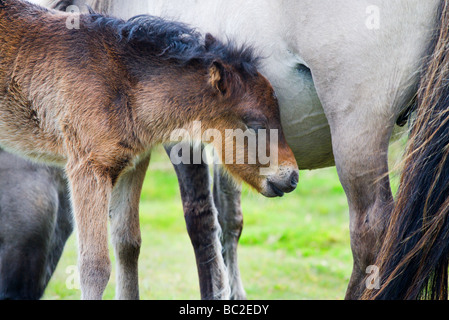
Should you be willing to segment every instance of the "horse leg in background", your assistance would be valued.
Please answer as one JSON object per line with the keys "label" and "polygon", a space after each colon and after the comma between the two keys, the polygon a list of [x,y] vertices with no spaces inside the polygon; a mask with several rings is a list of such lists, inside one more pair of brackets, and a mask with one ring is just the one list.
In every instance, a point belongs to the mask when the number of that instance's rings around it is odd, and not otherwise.
{"label": "horse leg in background", "polygon": [[232,300],[246,300],[246,294],[242,282],[238,266],[237,251],[238,244],[243,228],[243,216],[241,206],[241,186],[236,183],[224,170],[222,166],[214,165],[214,188],[213,192],[214,198],[214,202],[218,211],[218,218],[222,231],[222,237],[223,254],[228,273],[230,283]]}
{"label": "horse leg in background", "polygon": [[145,176],[151,156],[147,156],[138,163],[135,167],[122,174],[114,187],[110,205],[111,234],[116,260],[117,283],[116,296],[117,300],[124,300],[139,299],[138,273],[138,260],[140,252],[141,242],[141,237],[139,219],[139,207],[141,191]]}
{"label": "horse leg in background", "polygon": [[58,189],[58,202],[56,223],[51,238],[47,260],[46,275],[44,284],[44,288],[47,286],[57,266],[62,254],[67,240],[73,231],[73,224],[72,209],[70,199],[70,194],[67,186],[67,182],[63,171],[59,169],[52,168],[50,171],[55,180],[55,185]]}
{"label": "horse leg in background", "polygon": [[57,200],[46,194],[37,194],[27,193],[28,200],[14,195],[16,199],[13,199],[2,190],[2,205],[0,213],[1,218],[0,237],[0,300],[37,300],[42,297],[47,283],[47,259],[51,244],[51,236],[54,230],[57,211]]}
{"label": "horse leg in background", "polygon": [[[229,299],[229,283],[222,254],[222,248],[219,237],[220,231],[217,215],[217,211],[214,204],[209,181],[209,166],[201,160],[200,164],[173,164],[178,178],[187,229],[189,235],[194,249],[197,265],[199,277],[201,296],[202,300],[221,299]],[[176,150],[171,146],[167,146],[166,151],[169,156]],[[190,159],[192,163],[195,148],[190,147]]]}
{"label": "horse leg in background", "polygon": [[65,181],[62,170],[50,168],[35,164],[0,149],[0,278],[0,300],[8,299],[21,300],[36,300],[41,298],[61,256],[65,244],[73,229],[70,203]]}

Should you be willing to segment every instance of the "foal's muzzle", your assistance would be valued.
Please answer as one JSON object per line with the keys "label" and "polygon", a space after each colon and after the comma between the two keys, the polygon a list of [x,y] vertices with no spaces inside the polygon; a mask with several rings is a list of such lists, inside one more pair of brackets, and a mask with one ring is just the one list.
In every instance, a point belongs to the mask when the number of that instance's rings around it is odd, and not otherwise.
{"label": "foal's muzzle", "polygon": [[288,169],[284,168],[282,174],[269,176],[266,180],[263,190],[261,192],[264,196],[269,197],[282,197],[285,193],[289,193],[295,190],[298,184],[299,180],[299,173],[297,169],[289,168]]}

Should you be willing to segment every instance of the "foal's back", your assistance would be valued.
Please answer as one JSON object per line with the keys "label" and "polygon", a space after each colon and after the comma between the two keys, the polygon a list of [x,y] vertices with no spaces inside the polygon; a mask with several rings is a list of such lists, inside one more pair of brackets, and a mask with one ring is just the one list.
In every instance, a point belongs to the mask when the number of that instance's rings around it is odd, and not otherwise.
{"label": "foal's back", "polygon": [[[71,29],[66,26],[68,19],[74,18],[67,14],[48,10],[19,0],[0,0],[0,144],[7,149],[47,162],[64,164],[64,157],[62,133],[65,124],[73,122],[75,117],[79,123],[86,119],[103,119],[104,115],[99,113],[106,101],[114,99],[112,91],[117,88],[126,91],[129,76],[123,66],[118,48],[119,42],[116,36],[106,28],[98,30],[89,14],[79,17],[82,28]],[[99,120],[96,124],[97,128],[105,124]],[[95,131],[88,134],[95,135]]]}

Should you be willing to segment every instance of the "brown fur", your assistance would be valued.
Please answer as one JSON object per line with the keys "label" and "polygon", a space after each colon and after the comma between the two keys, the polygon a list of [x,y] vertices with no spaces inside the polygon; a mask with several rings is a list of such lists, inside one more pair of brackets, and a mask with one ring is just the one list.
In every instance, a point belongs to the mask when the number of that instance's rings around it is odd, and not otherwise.
{"label": "brown fur", "polygon": [[[148,49],[139,49],[140,44],[122,39],[109,27],[98,28],[91,15],[80,15],[81,28],[71,30],[66,27],[67,14],[46,10],[19,0],[1,0],[0,5],[0,144],[7,149],[33,159],[65,166],[70,185],[79,243],[79,258],[83,298],[100,299],[109,278],[110,268],[107,241],[107,214],[111,202],[116,211],[124,204],[117,199],[117,189],[122,192],[128,188],[128,202],[133,204],[128,213],[116,212],[122,222],[130,219],[133,225],[126,225],[122,234],[113,235],[116,251],[126,257],[120,262],[124,273],[120,276],[119,297],[136,299],[136,269],[140,234],[134,216],[138,209],[138,198],[151,147],[168,141],[170,133],[175,129],[188,127],[192,121],[201,120],[205,127],[218,129],[224,134],[225,129],[245,128],[245,118],[257,119],[269,129],[279,129],[279,160],[297,169],[295,160],[282,135],[278,106],[269,82],[258,73],[248,74],[237,66],[217,58],[212,64],[206,65],[194,60],[185,64],[176,63],[173,59],[166,59]],[[238,176],[260,192],[266,178],[259,175],[260,165],[241,165],[229,164],[228,168],[232,174]],[[124,246],[138,251],[131,258],[119,249]]]}

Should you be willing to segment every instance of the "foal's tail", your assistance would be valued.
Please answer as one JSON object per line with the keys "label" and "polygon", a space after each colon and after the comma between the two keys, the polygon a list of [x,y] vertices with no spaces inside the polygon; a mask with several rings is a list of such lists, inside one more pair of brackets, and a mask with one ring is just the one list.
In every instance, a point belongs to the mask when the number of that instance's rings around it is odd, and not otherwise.
{"label": "foal's tail", "polygon": [[449,0],[442,0],[440,11],[440,26],[435,35],[432,45],[432,52],[423,76],[418,95],[418,107],[415,120],[413,124],[404,162],[404,166],[397,198],[385,236],[385,240],[376,263],[381,277],[381,288],[377,291],[365,291],[363,299],[448,299],[449,226]]}

